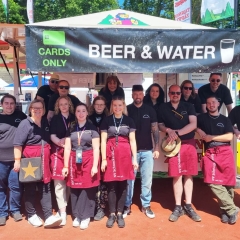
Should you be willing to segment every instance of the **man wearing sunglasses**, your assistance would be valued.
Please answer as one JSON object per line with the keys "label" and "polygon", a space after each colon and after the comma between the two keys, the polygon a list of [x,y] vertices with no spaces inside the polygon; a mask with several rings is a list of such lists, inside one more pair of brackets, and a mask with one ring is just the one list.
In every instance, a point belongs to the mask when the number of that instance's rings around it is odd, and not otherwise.
{"label": "man wearing sunglasses", "polygon": [[230,91],[226,86],[221,83],[222,81],[222,73],[211,73],[209,79],[209,84],[204,85],[198,89],[198,94],[201,100],[202,106],[202,110],[205,114],[207,112],[206,105],[206,99],[210,96],[216,96],[220,104],[218,109],[219,111],[223,103],[225,104],[227,109],[228,113],[229,114],[232,108],[232,103],[233,103]]}
{"label": "man wearing sunglasses", "polygon": [[70,85],[68,81],[66,80],[59,80],[57,90],[58,92],[52,95],[49,101],[48,108],[48,114],[47,116],[49,123],[54,115],[55,104],[57,100],[60,96],[68,96],[71,100],[74,107],[74,108],[80,103],[81,103],[79,99],[73,95],[69,94]]}
{"label": "man wearing sunglasses", "polygon": [[[178,218],[186,213],[192,220],[197,222],[202,221],[200,217],[194,210],[191,204],[192,200],[193,182],[192,176],[198,174],[198,159],[196,149],[196,144],[194,139],[195,131],[197,125],[196,114],[195,110],[192,104],[180,101],[181,97],[181,88],[177,85],[172,85],[169,89],[169,94],[170,101],[161,105],[158,110],[158,122],[160,131],[164,132],[168,135],[167,142],[174,143],[179,137],[181,140],[181,147],[179,153],[172,157],[168,157],[168,175],[173,178],[173,188],[175,199],[175,206],[174,210],[170,216],[168,221],[176,222]],[[185,193],[185,203],[184,207],[181,206],[183,188]]]}
{"label": "man wearing sunglasses", "polygon": [[49,100],[52,95],[57,92],[58,83],[59,79],[59,75],[55,74],[52,74],[49,80],[49,85],[44,85],[39,88],[36,95],[36,99],[38,99],[44,102],[46,111],[45,114],[47,117],[48,110],[48,106]]}

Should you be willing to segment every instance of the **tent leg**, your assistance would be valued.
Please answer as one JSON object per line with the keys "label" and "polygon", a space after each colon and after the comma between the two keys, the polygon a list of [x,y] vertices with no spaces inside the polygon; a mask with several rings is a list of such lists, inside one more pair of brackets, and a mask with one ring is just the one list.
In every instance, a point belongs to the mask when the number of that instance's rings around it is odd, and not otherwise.
{"label": "tent leg", "polygon": [[38,87],[39,89],[42,85],[42,72],[38,72]]}
{"label": "tent leg", "polygon": [[16,97],[16,101],[19,102],[20,98],[19,100],[19,75],[18,70],[19,72],[18,68],[17,63],[18,65],[17,58],[17,50],[19,49],[14,49],[14,46],[13,49],[13,56],[14,56],[13,60],[13,64],[14,68],[13,68],[14,84],[14,96]]}

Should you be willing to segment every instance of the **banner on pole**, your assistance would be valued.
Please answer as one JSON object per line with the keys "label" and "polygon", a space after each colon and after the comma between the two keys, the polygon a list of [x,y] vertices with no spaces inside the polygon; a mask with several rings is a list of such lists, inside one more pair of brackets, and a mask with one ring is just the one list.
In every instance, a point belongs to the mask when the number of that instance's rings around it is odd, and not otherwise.
{"label": "banner on pole", "polygon": [[184,22],[191,23],[191,0],[175,0],[174,3],[174,10],[175,20],[178,21]]}
{"label": "banner on pole", "polygon": [[27,0],[27,13],[29,24],[32,24],[34,22],[33,17],[33,0]]}
{"label": "banner on pole", "polygon": [[216,0],[202,0],[201,11],[201,23],[204,24],[212,22],[234,16],[234,0],[220,0],[222,1]]}

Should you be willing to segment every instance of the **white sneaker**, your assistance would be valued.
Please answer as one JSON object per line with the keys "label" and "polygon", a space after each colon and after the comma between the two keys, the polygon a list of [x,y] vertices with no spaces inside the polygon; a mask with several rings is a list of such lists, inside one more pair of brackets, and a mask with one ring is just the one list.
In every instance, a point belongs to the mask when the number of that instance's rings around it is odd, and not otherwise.
{"label": "white sneaker", "polygon": [[72,225],[74,226],[72,227],[79,227],[80,225],[80,219],[76,218],[75,218]]}
{"label": "white sneaker", "polygon": [[65,226],[66,224],[67,219],[67,215],[66,212],[62,212],[61,211],[60,216],[62,220],[61,224],[59,225],[61,226]]}
{"label": "white sneaker", "polygon": [[51,216],[46,219],[44,225],[45,228],[51,228],[55,227],[60,226],[60,224],[62,221],[62,219],[58,216],[51,215]]}
{"label": "white sneaker", "polygon": [[40,218],[40,217],[35,214],[31,217],[29,218],[28,219],[28,223],[32,225],[34,227],[38,227],[42,226],[43,223],[42,222]]}
{"label": "white sneaker", "polygon": [[83,230],[88,228],[90,222],[90,218],[88,218],[83,220],[82,220],[80,224],[80,229],[82,229]]}

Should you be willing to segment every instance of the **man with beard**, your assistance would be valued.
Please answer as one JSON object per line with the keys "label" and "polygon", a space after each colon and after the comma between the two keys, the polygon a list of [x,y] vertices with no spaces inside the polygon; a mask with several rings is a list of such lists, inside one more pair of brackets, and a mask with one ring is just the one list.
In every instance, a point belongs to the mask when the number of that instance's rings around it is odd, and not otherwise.
{"label": "man with beard", "polygon": [[208,112],[200,115],[197,118],[197,131],[204,142],[205,155],[202,159],[202,167],[204,175],[204,182],[208,184],[215,195],[218,201],[220,209],[221,219],[222,222],[232,224],[236,223],[238,216],[239,208],[234,203],[234,187],[236,183],[236,174],[234,157],[230,142],[233,137],[233,128],[230,119],[220,114],[218,110],[219,104],[218,99],[214,96],[207,97],[206,105]]}
{"label": "man with beard", "polygon": [[[143,103],[144,94],[142,85],[133,85],[132,89],[132,93],[133,103],[127,106],[128,114],[134,121],[136,128],[137,157],[137,161],[140,169],[141,179],[141,193],[140,197],[142,206],[142,212],[146,214],[146,216],[150,218],[154,218],[155,216],[154,212],[151,209],[150,204],[152,195],[151,191],[154,160],[159,157],[159,133],[157,123],[157,118],[155,110],[151,107]],[[128,180],[128,189],[123,216],[124,218],[130,214],[133,194],[134,188],[134,180]],[[151,132],[152,132],[155,147],[153,151]]]}
{"label": "man with beard", "polygon": [[[185,213],[193,220],[197,222],[201,221],[200,217],[194,210],[191,205],[192,200],[193,182],[192,176],[198,174],[198,161],[194,136],[197,123],[195,110],[192,104],[180,101],[181,97],[181,88],[177,85],[173,85],[169,87],[169,94],[170,102],[164,103],[159,107],[158,114],[159,130],[168,134],[167,143],[174,144],[180,137],[181,141],[181,147],[179,152],[174,156],[168,157],[168,175],[173,178],[173,188],[175,199],[175,208],[168,220],[174,222]],[[181,203],[183,188],[185,193],[185,202],[184,209],[182,208]]]}

